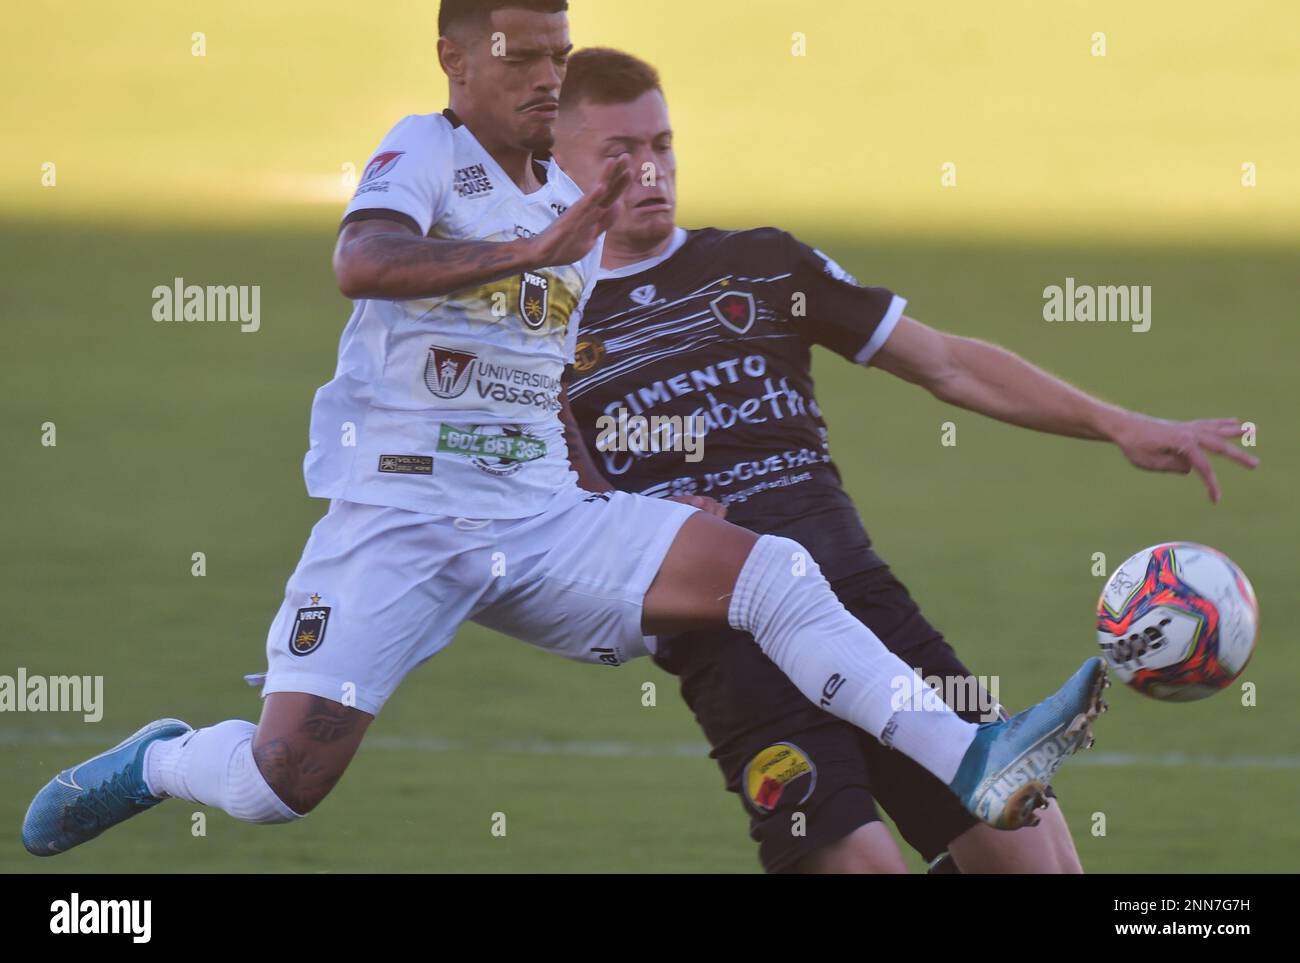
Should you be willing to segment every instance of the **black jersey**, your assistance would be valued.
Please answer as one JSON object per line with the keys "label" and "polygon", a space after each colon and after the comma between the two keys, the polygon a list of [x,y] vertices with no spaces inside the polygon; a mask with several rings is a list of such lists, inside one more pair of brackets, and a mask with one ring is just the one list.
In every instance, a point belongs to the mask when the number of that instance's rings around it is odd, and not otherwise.
{"label": "black jersey", "polygon": [[[568,388],[569,401],[594,462],[615,488],[656,496],[707,494],[728,507],[728,520],[759,533],[789,536],[807,547],[828,578],[835,579],[881,565],[830,456],[827,428],[813,393],[809,348],[818,343],[850,360],[864,364],[894,328],[905,302],[887,289],[861,286],[832,260],[783,231],[765,228],[745,231],[678,230],[668,255],[619,270],[603,272],[582,314]],[[688,435],[697,423],[703,426],[696,461]]]}

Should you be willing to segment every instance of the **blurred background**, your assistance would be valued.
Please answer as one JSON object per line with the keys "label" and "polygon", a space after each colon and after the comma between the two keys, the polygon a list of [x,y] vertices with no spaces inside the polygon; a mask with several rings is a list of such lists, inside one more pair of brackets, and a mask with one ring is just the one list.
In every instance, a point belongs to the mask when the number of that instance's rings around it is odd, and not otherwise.
{"label": "blurred background", "polygon": [[[565,663],[470,625],[390,701],[347,777],[310,820],[269,831],[211,813],[205,838],[191,836],[191,806],[174,803],[54,862],[24,853],[17,831],[30,796],[58,769],[114,743],[151,718],[175,714],[196,725],[258,715],[259,700],[240,675],[263,670],[265,633],[321,503],[307,498],[300,474],[312,392],[330,377],[349,304],[337,293],[328,263],[338,221],[359,170],[393,121],[445,107],[446,87],[435,58],[437,2],[139,2],[127,6],[33,1],[8,10],[0,51],[0,308],[5,322],[0,469],[0,673],[104,675],[104,716],[0,713],[0,871],[757,871],[739,800],[728,794],[672,679],[644,660],[614,672]],[[1257,705],[1244,708],[1236,688],[1201,703],[1166,706],[1115,690],[1095,750],[1056,781],[1085,866],[1092,871],[1295,871],[1300,844],[1295,565],[1300,184],[1300,8],[1284,2],[953,2],[575,0],[569,15],[575,44],[624,47],[661,68],[676,130],[683,225],[780,225],[828,252],[862,280],[906,294],[911,315],[948,330],[999,342],[1111,401],[1167,417],[1235,416],[1257,425],[1259,472],[1219,464],[1225,501],[1211,507],[1196,480],[1138,473],[1106,446],[1037,436],[944,407],[915,389],[823,354],[815,364],[835,456],[880,550],[975,672],[1000,675],[1002,700],[1014,710],[1037,698],[1094,650],[1095,552],[1109,569],[1157,540],[1206,541],[1231,555],[1253,580],[1263,611],[1262,639],[1243,678],[1257,685]],[[1044,322],[1043,288],[1076,282],[1152,286],[1152,328]],[[261,286],[261,326],[153,321],[151,291],[180,276],[188,283]],[[957,447],[939,445],[942,422],[956,422]],[[641,706],[643,682],[658,684],[658,706]],[[509,819],[505,839],[488,832],[496,811]],[[206,576],[191,575],[193,553],[205,553]],[[57,446],[41,444],[44,424],[56,425]]]}

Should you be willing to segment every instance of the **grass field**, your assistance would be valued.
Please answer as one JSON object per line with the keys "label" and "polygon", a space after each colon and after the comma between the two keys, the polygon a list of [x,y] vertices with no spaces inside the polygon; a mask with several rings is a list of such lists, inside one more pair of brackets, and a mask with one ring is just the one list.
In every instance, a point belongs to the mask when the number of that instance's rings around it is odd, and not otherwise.
{"label": "grass field", "polygon": [[[312,391],[329,377],[348,306],[334,289],[328,261],[347,178],[397,116],[443,107],[444,84],[432,59],[433,2],[396,0],[381,11],[339,3],[203,4],[187,0],[121,9],[36,1],[11,12],[0,48],[6,150],[0,154],[0,318],[0,445],[0,673],[104,675],[104,720],[49,714],[0,714],[0,871],[756,871],[739,803],[727,794],[672,680],[644,661],[611,671],[565,663],[471,626],[396,694],[340,787],[312,817],[293,827],[252,828],[211,812],[205,838],[190,835],[192,806],[174,802],[59,860],[37,861],[22,851],[17,830],[31,794],[56,771],[165,714],[197,724],[258,715],[258,698],[240,676],[263,669],[265,632],[311,525],[325,508],[305,496],[300,472]],[[815,363],[836,457],[880,550],[976,672],[1000,675],[1003,700],[1016,709],[1049,690],[1094,649],[1095,552],[1111,567],[1156,540],[1201,540],[1228,552],[1253,579],[1264,612],[1261,644],[1244,677],[1258,686],[1258,705],[1244,708],[1234,690],[1195,705],[1160,705],[1114,689],[1096,749],[1056,781],[1086,867],[1094,871],[1297,871],[1300,770],[1296,480],[1300,473],[1295,391],[1300,293],[1300,116],[1295,99],[1300,11],[1286,3],[1103,3],[871,4],[665,0],[652,15],[629,0],[577,0],[574,40],[627,47],[662,67],[678,132],[685,225],[778,223],[828,251],[861,278],[907,294],[910,314],[950,330],[997,341],[1115,402],[1171,417],[1235,415],[1258,425],[1258,473],[1221,465],[1225,502],[1211,507],[1195,480],[1138,473],[1105,446],[1032,435],[953,410],[878,372],[864,373],[826,354]],[[198,284],[260,284],[262,330],[244,335],[233,325],[153,322],[151,290],[177,276]],[[1065,281],[1152,286],[1152,329],[1043,322],[1042,289]],[[658,683],[658,706],[640,705],[644,681]],[[955,421],[958,445],[940,446],[940,425]],[[791,57],[792,33],[807,34],[807,58]],[[944,162],[957,164],[957,187],[940,188]],[[1107,33],[1107,57],[1089,55],[1095,31]],[[490,835],[493,812],[507,814],[507,837]],[[192,553],[206,553],[207,576],[191,576]],[[1241,186],[1245,162],[1258,165],[1257,187]],[[192,57],[193,32],[206,34],[207,56]],[[55,423],[57,446],[40,444],[44,423]],[[58,184],[42,187],[42,165],[53,162]]]}
{"label": "grass field", "polygon": [[[0,644],[4,672],[104,674],[106,713],[98,725],[67,716],[8,715],[0,732],[0,827],[0,870],[351,870],[374,869],[747,870],[756,867],[736,801],[727,795],[670,680],[644,661],[611,672],[562,662],[471,626],[397,693],[341,787],[313,817],[289,829],[246,828],[214,812],[205,839],[189,836],[190,807],[173,803],[58,861],[38,862],[23,854],[15,833],[30,795],[55,769],[163,714],[198,723],[257,715],[257,697],[240,676],[262,668],[265,629],[320,504],[304,496],[299,472],[311,391],[329,372],[346,305],[328,286],[328,232],[201,233],[11,228],[0,251],[16,278],[5,294],[12,326],[2,368],[6,387],[3,590],[9,625]],[[1143,545],[1169,537],[1205,541],[1231,553],[1253,578],[1264,608],[1264,639],[1245,677],[1259,685],[1259,706],[1244,709],[1232,692],[1198,704],[1171,707],[1115,691],[1092,765],[1065,770],[1057,784],[1086,864],[1093,870],[1294,870],[1300,832],[1294,819],[1298,759],[1293,694],[1300,686],[1300,659],[1287,631],[1300,617],[1293,586],[1295,431],[1289,373],[1298,335],[1288,326],[1300,259],[1272,251],[1100,249],[904,243],[876,244],[809,234],[861,276],[882,279],[913,295],[912,311],[955,330],[994,338],[1115,400],[1166,415],[1235,415],[1258,423],[1263,468],[1252,475],[1224,466],[1225,502],[1212,508],[1192,479],[1140,474],[1103,446],[1032,435],[946,409],[914,389],[825,355],[817,364],[835,452],[879,546],[976,671],[1001,675],[1003,700],[1015,706],[1051,687],[1094,646],[1088,619],[1102,580],[1089,575],[1094,551],[1112,566]],[[262,331],[152,322],[148,292],[163,261],[183,276],[248,277],[264,283]],[[1042,284],[1063,276],[1144,277],[1159,292],[1152,331],[1044,324],[1040,317]],[[640,706],[640,685],[649,678],[661,686],[658,707]],[[939,446],[940,423],[957,422],[958,446]],[[1173,754],[1208,757],[1209,763],[1143,764]],[[491,813],[507,813],[507,838],[489,835]],[[58,447],[40,446],[39,425],[56,423]],[[1093,813],[1107,814],[1107,836],[1088,835]],[[207,554],[207,576],[190,575],[194,551]]]}

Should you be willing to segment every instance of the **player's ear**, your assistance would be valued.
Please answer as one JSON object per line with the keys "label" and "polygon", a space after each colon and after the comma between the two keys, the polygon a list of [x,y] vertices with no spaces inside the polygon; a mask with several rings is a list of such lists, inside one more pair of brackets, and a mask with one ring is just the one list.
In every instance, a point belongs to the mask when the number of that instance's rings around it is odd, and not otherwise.
{"label": "player's ear", "polygon": [[437,42],[437,50],[440,66],[447,75],[451,83],[455,85],[463,83],[466,70],[466,61],[464,48],[454,40],[447,37],[440,37]]}

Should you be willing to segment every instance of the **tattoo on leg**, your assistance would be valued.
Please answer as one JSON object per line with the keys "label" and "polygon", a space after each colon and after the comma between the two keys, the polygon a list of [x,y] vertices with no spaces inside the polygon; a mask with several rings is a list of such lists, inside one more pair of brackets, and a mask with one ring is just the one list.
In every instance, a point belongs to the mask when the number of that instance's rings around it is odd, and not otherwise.
{"label": "tattoo on leg", "polygon": [[254,760],[267,783],[284,804],[298,813],[308,813],[327,795],[341,776],[341,771],[331,772],[313,758],[282,739],[274,739],[254,749]]}
{"label": "tattoo on leg", "polygon": [[306,813],[315,807],[337,783],[346,767],[350,752],[338,757],[347,748],[329,749],[324,747],[338,743],[354,733],[364,716],[358,711],[323,698],[314,697],[294,736],[290,738],[275,738],[254,746],[253,757],[263,778],[284,804],[299,813]]}
{"label": "tattoo on leg", "polygon": [[356,710],[324,698],[313,697],[311,709],[300,727],[301,731],[314,741],[324,743],[334,742],[350,734],[355,730],[359,715]]}

